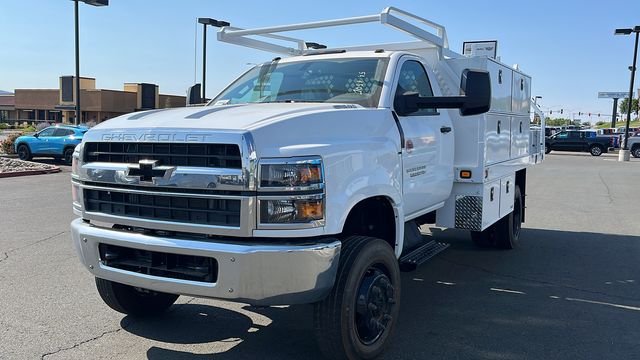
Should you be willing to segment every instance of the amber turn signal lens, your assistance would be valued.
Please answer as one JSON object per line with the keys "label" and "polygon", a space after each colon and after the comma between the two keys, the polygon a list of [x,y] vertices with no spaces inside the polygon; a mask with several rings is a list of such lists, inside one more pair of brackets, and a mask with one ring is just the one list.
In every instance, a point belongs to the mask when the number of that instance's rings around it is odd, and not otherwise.
{"label": "amber turn signal lens", "polygon": [[320,169],[319,167],[307,167],[305,168],[301,168],[299,171],[299,178],[301,183],[319,183],[322,181]]}
{"label": "amber turn signal lens", "polygon": [[467,170],[461,170],[460,173],[460,178],[464,179],[468,179],[471,178],[472,174],[471,171]]}
{"label": "amber turn signal lens", "polygon": [[317,220],[323,218],[322,200],[317,201],[301,202],[297,202],[298,218],[309,220]]}

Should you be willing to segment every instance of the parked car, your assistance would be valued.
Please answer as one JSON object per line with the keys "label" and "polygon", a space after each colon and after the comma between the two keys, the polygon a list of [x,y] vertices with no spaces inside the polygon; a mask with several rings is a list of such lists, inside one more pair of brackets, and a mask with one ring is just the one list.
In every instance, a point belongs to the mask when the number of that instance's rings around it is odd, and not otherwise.
{"label": "parked car", "polygon": [[545,139],[545,151],[547,154],[553,150],[562,151],[578,151],[582,152],[586,151],[590,152],[592,156],[599,156],[603,153],[607,152],[608,148],[612,146],[612,138],[605,136],[598,136],[596,132],[589,131],[568,130],[570,131],[563,131]]}
{"label": "parked car", "polygon": [[635,133],[631,138],[630,134],[628,146],[632,155],[636,158],[640,158],[640,132]]}
{"label": "parked car", "polygon": [[25,135],[17,138],[14,145],[16,152],[21,160],[30,160],[34,157],[51,157],[62,161],[66,164],[71,164],[73,152],[76,146],[81,143],[83,135],[87,132],[88,128],[68,125],[55,125],[44,129],[31,135]]}
{"label": "parked car", "polygon": [[[620,148],[623,145],[625,136],[625,127],[621,127],[617,130],[619,131],[616,135],[619,146]],[[640,132],[640,128],[636,128],[630,127],[629,130],[629,137],[633,137],[639,130]]]}

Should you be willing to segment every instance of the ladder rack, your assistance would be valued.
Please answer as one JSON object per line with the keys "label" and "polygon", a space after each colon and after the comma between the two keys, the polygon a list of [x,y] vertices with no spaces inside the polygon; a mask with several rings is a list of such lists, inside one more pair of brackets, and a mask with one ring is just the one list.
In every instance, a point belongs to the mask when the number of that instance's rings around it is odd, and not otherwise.
{"label": "ladder rack", "polygon": [[[379,14],[364,16],[312,22],[250,29],[243,29],[231,26],[223,27],[217,33],[218,40],[229,43],[279,54],[296,56],[312,52],[316,49],[318,44],[299,39],[281,35],[279,33],[299,30],[314,29],[368,23],[380,23],[418,39],[418,41],[387,44],[376,44],[351,46],[340,49],[363,50],[372,50],[382,48],[389,50],[402,50],[436,48],[440,58],[457,58],[463,56],[450,50],[446,33],[444,26],[402,10],[392,7],[387,7]],[[293,43],[292,48],[287,46],[261,39],[260,40],[250,37],[259,37]],[[411,20],[425,26],[419,27],[406,20]]]}

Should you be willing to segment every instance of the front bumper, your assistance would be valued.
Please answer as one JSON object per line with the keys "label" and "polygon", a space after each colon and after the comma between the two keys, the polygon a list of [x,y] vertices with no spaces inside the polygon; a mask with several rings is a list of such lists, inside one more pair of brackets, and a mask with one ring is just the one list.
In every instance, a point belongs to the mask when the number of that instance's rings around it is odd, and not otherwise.
{"label": "front bumper", "polygon": [[[76,219],[71,224],[72,240],[82,262],[93,275],[97,277],[133,286],[162,292],[201,297],[225,299],[259,305],[277,305],[311,303],[323,299],[332,288],[337,270],[341,243],[337,240],[325,243],[306,245],[262,245],[240,244],[231,238],[228,242],[212,242],[167,238],[98,227],[85,222],[81,219]],[[98,247],[100,243],[157,252],[212,257],[218,261],[218,275],[215,283],[208,283],[148,275],[105,266],[100,259]]]}

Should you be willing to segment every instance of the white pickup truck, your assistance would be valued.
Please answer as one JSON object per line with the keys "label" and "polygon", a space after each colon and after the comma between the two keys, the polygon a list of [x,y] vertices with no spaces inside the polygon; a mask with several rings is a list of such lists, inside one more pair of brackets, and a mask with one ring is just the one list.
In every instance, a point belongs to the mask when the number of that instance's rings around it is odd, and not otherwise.
{"label": "white pickup truck", "polygon": [[[71,224],[73,241],[81,260],[95,279],[101,298],[113,309],[133,316],[156,315],[171,306],[180,295],[214,298],[264,305],[314,303],[314,323],[320,348],[329,358],[367,359],[380,355],[397,321],[401,294],[400,270],[411,270],[446,247],[420,235],[418,226],[431,222],[443,227],[471,230],[471,237],[479,246],[516,247],[525,213],[526,169],[544,158],[544,122],[540,131],[530,131],[530,77],[487,56],[466,57],[449,50],[445,29],[438,24],[391,7],[376,15],[257,29],[221,28],[217,39],[282,55],[249,70],[217,95],[207,106],[138,112],[112,119],[91,129],[73,154],[73,208],[79,217]],[[411,35],[418,41],[333,48],[279,35],[285,31],[364,23],[377,22]],[[282,41],[294,41],[294,47],[281,46]]]}

